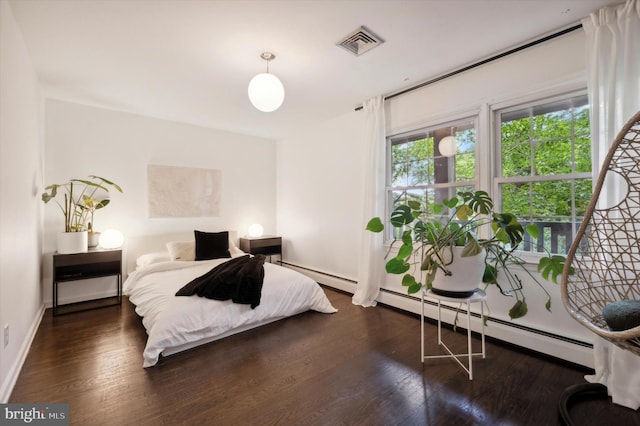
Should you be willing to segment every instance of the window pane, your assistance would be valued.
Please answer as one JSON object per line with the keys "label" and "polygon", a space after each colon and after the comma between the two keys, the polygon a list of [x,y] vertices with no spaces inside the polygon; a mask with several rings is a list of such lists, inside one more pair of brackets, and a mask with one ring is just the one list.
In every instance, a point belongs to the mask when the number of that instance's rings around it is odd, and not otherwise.
{"label": "window pane", "polygon": [[407,144],[392,144],[391,149],[392,153],[391,176],[391,186],[406,186],[408,181],[408,169],[406,164],[407,158]]}
{"label": "window pane", "polygon": [[[567,100],[557,104],[545,105],[541,107],[534,107],[533,112],[534,116],[532,122],[532,136],[534,140],[541,140],[550,138],[565,137],[571,135],[572,129],[572,116],[570,108],[570,104]],[[555,108],[560,108],[554,111],[544,112]],[[541,115],[536,115],[540,109]]]}
{"label": "window pane", "polygon": [[585,215],[592,197],[592,178],[587,178],[585,179],[577,179],[575,182],[575,209],[576,219],[577,223],[581,223]]}
{"label": "window pane", "polygon": [[534,146],[534,170],[536,175],[545,175],[568,174],[572,172],[571,161],[571,156],[572,152],[571,145],[571,141],[566,139],[552,140],[536,143]]}
{"label": "window pane", "polygon": [[455,169],[456,173],[455,180],[458,181],[473,180],[475,177],[475,152],[471,152],[467,153],[458,153],[455,157]]}
{"label": "window pane", "polygon": [[468,129],[456,132],[456,140],[457,154],[452,158],[455,162],[454,166],[455,174],[455,181],[473,180],[476,174],[475,161],[476,142],[475,144],[476,135],[475,128]]}
{"label": "window pane", "polygon": [[[584,215],[592,194],[591,179],[582,177],[591,172],[591,147],[588,100],[585,94],[551,102],[540,102],[531,106],[497,113],[500,126],[500,138],[501,161],[498,179],[508,178],[508,182],[499,182],[502,210],[513,213],[524,221],[531,221],[537,225],[540,231],[538,240],[526,242],[524,251],[548,251],[554,253],[567,253],[576,229]],[[563,179],[547,180],[555,175],[563,175]]]}
{"label": "window pane", "polygon": [[476,133],[474,128],[469,129],[456,132],[456,140],[457,152],[458,154],[471,153],[475,154],[475,147]]}
{"label": "window pane", "polygon": [[501,184],[502,202],[502,207],[503,211],[510,212],[520,218],[525,219],[531,217],[530,206],[530,193],[531,191],[529,183],[517,183],[513,184]]}
{"label": "window pane", "polygon": [[502,147],[502,175],[506,177],[519,176],[529,176],[531,172],[530,159],[530,146],[528,142],[524,143],[513,143],[507,140]]}
{"label": "window pane", "polygon": [[567,180],[558,180],[556,181],[535,182],[532,186],[533,216],[536,220],[571,220],[571,181]]}
{"label": "window pane", "polygon": [[392,169],[392,180],[391,185],[395,187],[402,187],[407,186],[408,180],[408,167],[407,163],[396,163],[398,164],[393,164]]}
{"label": "window pane", "polygon": [[407,143],[408,160],[418,160],[427,158],[433,155],[433,138],[427,139],[421,139],[417,140]]}
{"label": "window pane", "polygon": [[528,112],[516,111],[516,115],[512,114],[504,114],[502,118],[503,119],[501,127],[503,146],[507,140],[513,143],[518,143],[530,140],[530,119],[528,115]]}
{"label": "window pane", "polygon": [[577,107],[574,112],[575,116],[574,121],[574,134],[590,135],[590,128],[589,109],[587,105],[582,105],[584,106]]}
{"label": "window pane", "polygon": [[575,160],[575,172],[580,173],[591,172],[591,141],[589,135],[575,138],[575,146],[574,150]]}
{"label": "window pane", "polygon": [[392,147],[392,155],[393,161],[394,163],[405,162],[407,161],[407,144],[393,144]]}
{"label": "window pane", "polygon": [[409,173],[408,186],[413,186],[426,185],[431,183],[431,178],[433,167],[432,159],[422,160],[414,161],[409,164]]}

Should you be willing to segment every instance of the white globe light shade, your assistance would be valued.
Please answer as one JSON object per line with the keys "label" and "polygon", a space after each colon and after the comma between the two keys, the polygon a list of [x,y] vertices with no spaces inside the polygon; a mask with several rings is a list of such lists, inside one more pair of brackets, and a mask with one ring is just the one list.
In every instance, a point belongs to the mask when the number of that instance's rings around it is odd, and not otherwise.
{"label": "white globe light shade", "polygon": [[99,245],[103,248],[108,249],[112,249],[119,248],[123,245],[124,241],[124,235],[120,231],[113,229],[109,229],[101,233],[99,239]]}
{"label": "white globe light shade", "polygon": [[438,147],[441,155],[448,157],[455,156],[457,149],[456,144],[456,140],[454,136],[446,136],[439,141]]}
{"label": "white globe light shade", "polygon": [[285,94],[284,88],[280,80],[272,74],[268,73],[260,73],[253,77],[250,82],[248,88],[248,96],[253,106],[259,110],[265,112],[271,112],[277,110],[282,104],[284,100]]}
{"label": "white globe light shade", "polygon": [[253,224],[249,227],[248,232],[248,236],[253,238],[262,236],[264,231],[263,227],[259,224]]}

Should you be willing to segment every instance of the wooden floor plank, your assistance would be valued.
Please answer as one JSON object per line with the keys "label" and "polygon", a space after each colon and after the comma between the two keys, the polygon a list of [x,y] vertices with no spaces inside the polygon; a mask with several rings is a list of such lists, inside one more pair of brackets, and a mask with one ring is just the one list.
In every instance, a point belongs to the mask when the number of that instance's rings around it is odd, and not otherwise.
{"label": "wooden floor plank", "polygon": [[[487,359],[474,358],[474,381],[469,381],[465,372],[450,359],[420,361],[420,321],[418,317],[386,307],[366,308],[354,306],[349,295],[325,287],[326,293],[339,312],[331,315],[309,312],[163,359],[154,368],[142,369],[142,354],[146,340],[146,333],[131,304],[125,298],[122,307],[112,307],[54,317],[47,310],[10,399],[14,403],[69,403],[71,424],[84,425],[214,425],[275,424],[298,425],[559,425],[556,407],[562,391],[568,386],[583,382],[586,369],[487,340]],[[638,413],[603,400],[578,403],[571,411],[579,425],[617,424],[640,425]],[[449,332],[448,338],[455,350],[465,351],[466,334]],[[428,342],[436,342],[436,328],[430,321],[426,326]]]}

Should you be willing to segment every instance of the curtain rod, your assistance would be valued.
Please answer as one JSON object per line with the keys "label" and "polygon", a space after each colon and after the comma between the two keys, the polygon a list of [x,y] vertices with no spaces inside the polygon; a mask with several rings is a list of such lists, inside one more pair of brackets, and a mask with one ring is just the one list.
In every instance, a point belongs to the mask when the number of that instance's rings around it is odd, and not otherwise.
{"label": "curtain rod", "polygon": [[[494,61],[537,45],[555,38],[559,37],[576,30],[582,28],[582,24],[578,24],[562,30],[511,49],[463,67],[450,72],[432,79],[384,97],[384,100],[388,100],[393,98],[432,84],[480,66]],[[355,108],[355,111],[359,111],[363,109],[362,105]]]}

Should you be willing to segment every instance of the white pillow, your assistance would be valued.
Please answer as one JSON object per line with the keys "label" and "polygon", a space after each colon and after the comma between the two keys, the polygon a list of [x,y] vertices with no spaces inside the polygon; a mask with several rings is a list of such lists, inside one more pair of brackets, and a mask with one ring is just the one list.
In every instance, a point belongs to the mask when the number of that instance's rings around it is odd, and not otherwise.
{"label": "white pillow", "polygon": [[[169,251],[170,260],[193,261],[195,260],[195,241],[174,241],[166,244],[167,248]],[[231,234],[229,240],[229,250],[231,257],[237,257],[246,254],[246,253],[239,249],[231,240]]]}
{"label": "white pillow", "polygon": [[154,253],[150,253],[139,256],[136,261],[136,267],[143,267],[148,266],[153,264],[167,261],[171,261],[171,258],[168,252],[156,252]]}
{"label": "white pillow", "polygon": [[170,257],[172,261],[178,260],[183,261],[195,261],[195,241],[176,241],[174,242],[170,242],[166,244]]}
{"label": "white pillow", "polygon": [[229,241],[229,251],[232,258],[235,257],[241,256],[245,254],[245,252],[244,252],[237,247],[233,242]]}

